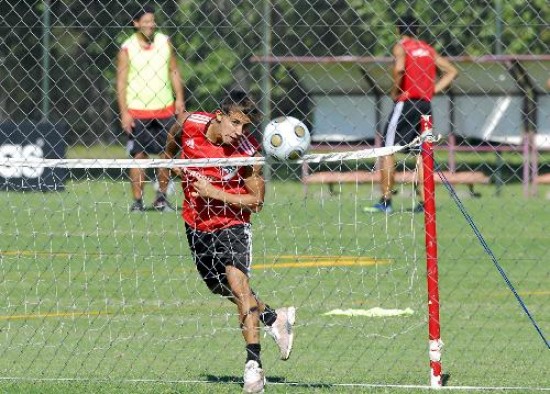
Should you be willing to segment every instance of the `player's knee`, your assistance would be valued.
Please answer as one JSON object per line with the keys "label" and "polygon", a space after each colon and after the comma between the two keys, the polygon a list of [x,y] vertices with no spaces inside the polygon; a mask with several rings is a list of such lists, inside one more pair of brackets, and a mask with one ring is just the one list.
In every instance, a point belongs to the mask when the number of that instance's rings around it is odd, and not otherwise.
{"label": "player's knee", "polygon": [[257,314],[259,315],[259,311],[260,311],[258,306],[256,305],[249,308],[247,312],[245,312],[245,316]]}
{"label": "player's knee", "polygon": [[245,326],[245,322],[247,318],[252,317],[252,319],[259,318],[260,311],[258,306],[256,305],[249,308],[242,313],[241,318],[240,324],[241,328]]}

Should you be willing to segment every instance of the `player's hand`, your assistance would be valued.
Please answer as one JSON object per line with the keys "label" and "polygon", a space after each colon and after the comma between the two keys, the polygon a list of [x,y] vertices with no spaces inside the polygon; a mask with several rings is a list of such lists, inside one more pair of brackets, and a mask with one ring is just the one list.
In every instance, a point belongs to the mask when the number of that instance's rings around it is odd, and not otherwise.
{"label": "player's hand", "polygon": [[130,134],[131,134],[134,127],[135,127],[135,123],[133,118],[129,113],[128,111],[124,111],[121,115],[121,126],[125,133]]}
{"label": "player's hand", "polygon": [[210,181],[208,181],[205,177],[201,177],[194,182],[192,184],[196,192],[190,193],[195,197],[212,198],[216,199],[216,197],[219,193],[219,189],[213,186]]}
{"label": "player's hand", "polygon": [[185,168],[181,168],[181,176],[186,176],[189,183],[194,187],[195,191],[190,194],[194,197],[213,198],[220,191],[212,185],[208,178],[196,171]]}
{"label": "player's hand", "polygon": [[182,125],[187,118],[190,114],[190,112],[185,111],[181,111],[183,112],[176,113],[177,120],[180,125]]}
{"label": "player's hand", "polygon": [[185,106],[183,100],[176,100],[175,103],[175,114],[177,119],[180,124],[184,124],[183,123],[190,113],[185,109]]}

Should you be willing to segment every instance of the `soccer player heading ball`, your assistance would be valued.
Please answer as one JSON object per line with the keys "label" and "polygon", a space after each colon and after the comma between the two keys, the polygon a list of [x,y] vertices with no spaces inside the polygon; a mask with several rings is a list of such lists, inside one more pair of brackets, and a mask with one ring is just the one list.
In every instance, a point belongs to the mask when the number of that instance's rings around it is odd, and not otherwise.
{"label": "soccer player heading ball", "polygon": [[[261,210],[264,202],[265,184],[260,165],[236,167],[205,167],[185,168],[180,171],[184,193],[183,213],[188,243],[198,271],[210,291],[225,297],[237,306],[240,326],[246,345],[246,360],[244,374],[244,392],[263,392],[265,381],[260,355],[261,351],[259,326],[261,321],[279,347],[281,359],[287,360],[292,349],[295,307],[287,307],[274,310],[260,300],[250,287],[249,278],[251,266],[251,214]],[[194,112],[187,117],[182,126],[175,125],[169,133],[166,150],[167,157],[174,157],[181,147],[181,158],[194,159],[242,157],[257,156],[259,144],[251,134],[254,124],[260,120],[260,114],[255,104],[243,91],[232,91],[215,112]]]}

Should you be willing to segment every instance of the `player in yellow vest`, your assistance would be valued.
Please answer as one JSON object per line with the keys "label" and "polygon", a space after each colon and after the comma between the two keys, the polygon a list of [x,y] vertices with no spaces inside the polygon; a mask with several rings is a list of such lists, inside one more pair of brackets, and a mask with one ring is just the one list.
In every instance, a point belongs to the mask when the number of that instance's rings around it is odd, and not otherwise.
{"label": "player in yellow vest", "polygon": [[[134,159],[148,159],[150,154],[161,154],[164,149],[167,133],[177,118],[183,120],[186,114],[184,99],[184,90],[174,50],[169,37],[156,31],[154,9],[145,5],[133,16],[133,24],[136,32],[122,44],[117,61],[117,96],[122,128],[128,136],[128,152]],[[130,211],[144,211],[143,192],[145,181],[145,173],[143,169],[131,168],[129,172],[134,200]],[[159,169],[156,174],[159,186],[153,208],[160,211],[168,211],[173,210],[166,197],[166,193],[169,181],[169,169]]]}

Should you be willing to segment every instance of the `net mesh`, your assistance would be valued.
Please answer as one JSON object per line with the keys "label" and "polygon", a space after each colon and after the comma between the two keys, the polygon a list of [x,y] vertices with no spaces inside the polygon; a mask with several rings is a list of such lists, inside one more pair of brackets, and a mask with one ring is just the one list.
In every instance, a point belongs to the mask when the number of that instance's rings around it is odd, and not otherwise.
{"label": "net mesh", "polygon": [[[274,345],[265,339],[265,367],[269,382],[293,382],[313,391],[332,384],[427,384],[426,343],[422,216],[413,215],[415,157],[399,152],[393,215],[369,215],[362,210],[380,199],[380,176],[369,150],[383,146],[382,135],[392,108],[392,47],[398,39],[394,24],[400,14],[413,13],[420,21],[420,36],[454,64],[460,73],[451,86],[433,98],[434,130],[443,137],[435,152],[436,165],[448,178],[545,334],[549,330],[547,253],[550,110],[549,6],[544,0],[493,1],[455,0],[451,2],[417,1],[239,0],[152,1],[158,31],[170,37],[183,83],[187,110],[214,111],[229,90],[241,88],[257,100],[266,121],[287,114],[307,123],[313,142],[306,162],[265,163],[268,190],[265,209],[254,217],[254,288],[273,306],[295,304],[298,308],[297,346],[289,363],[277,363]],[[117,59],[122,43],[132,35],[136,1],[0,1],[0,338],[0,377],[40,385],[40,380],[87,379],[102,383],[96,388],[86,384],[82,391],[108,391],[118,382],[138,379],[210,382],[218,391],[231,390],[241,380],[243,353],[234,309],[206,291],[191,263],[180,214],[152,211],[158,167],[187,165],[186,161],[128,160],[117,97]],[[444,190],[436,189],[442,301],[443,371],[452,373],[451,385],[478,387],[499,386],[549,389],[550,373],[546,352],[473,234]],[[146,169],[145,201],[147,210],[141,215],[128,214],[132,199],[127,171],[132,166]],[[375,308],[411,310],[415,313],[383,317],[324,315],[334,310],[371,310]],[[168,198],[177,207],[181,202],[181,189],[175,179]],[[183,390],[196,391],[189,383]]]}
{"label": "net mesh", "polygon": [[[79,379],[98,381],[102,379],[182,381],[200,380],[204,369],[221,374],[226,364],[244,360],[237,313],[232,304],[210,293],[197,274],[187,244],[181,210],[160,213],[150,208],[145,213],[129,214],[125,168],[137,164],[150,175],[145,201],[153,199],[154,167],[162,166],[236,165],[212,160],[206,163],[183,160],[134,161],[120,160],[64,160],[41,163],[70,169],[63,190],[46,193],[4,192],[3,218],[11,218],[2,225],[1,260],[2,286],[6,301],[1,312],[6,340],[2,355],[10,367],[10,379]],[[253,218],[253,253],[252,286],[263,300],[274,307],[289,305],[297,306],[299,341],[308,354],[297,351],[298,360],[320,370],[333,366],[324,379],[337,383],[346,381],[363,382],[359,372],[366,368],[381,380],[392,357],[381,344],[395,341],[403,352],[412,337],[425,335],[424,293],[418,267],[422,260],[422,218],[407,210],[414,204],[412,185],[402,185],[401,192],[410,197],[394,207],[402,213],[390,222],[385,215],[365,215],[361,208],[377,200],[373,195],[359,196],[358,184],[342,184],[331,192],[325,185],[311,186],[306,196],[300,183],[277,180],[279,171],[288,171],[289,163],[279,162],[272,165],[272,178],[267,184],[266,208]],[[276,365],[277,346],[264,338],[264,362],[272,365],[273,373],[291,376],[292,366]],[[388,150],[344,153],[354,159],[336,162],[352,166],[363,162],[355,157],[374,157]],[[180,206],[181,192],[177,186],[168,199]],[[334,160],[334,155],[310,155],[312,165],[321,158]],[[246,165],[262,163],[264,158],[254,158],[237,164]],[[228,349],[215,354],[216,362],[205,349]],[[420,358],[425,344],[419,342],[414,350]],[[416,363],[410,363],[410,371],[424,369]],[[359,352],[354,351],[358,343],[368,344]],[[113,169],[120,173],[120,179],[112,179]]]}

